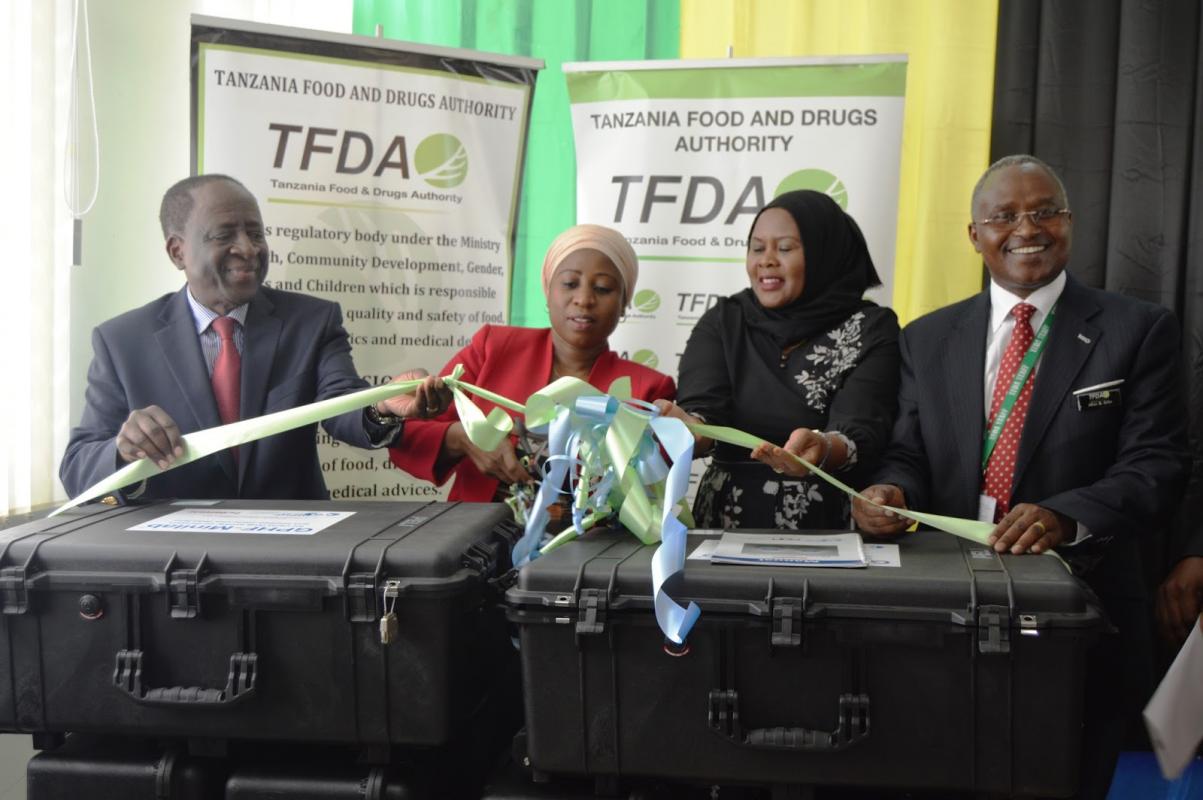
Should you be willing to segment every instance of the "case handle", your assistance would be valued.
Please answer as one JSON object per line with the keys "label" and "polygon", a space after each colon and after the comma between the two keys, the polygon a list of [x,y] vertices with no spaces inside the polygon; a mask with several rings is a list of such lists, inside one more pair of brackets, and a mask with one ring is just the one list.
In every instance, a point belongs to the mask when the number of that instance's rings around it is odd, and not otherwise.
{"label": "case handle", "polygon": [[143,673],[143,652],[139,650],[122,650],[117,653],[113,682],[115,686],[126,693],[136,702],[147,705],[178,706],[226,707],[240,702],[255,694],[257,675],[257,653],[234,653],[229,660],[230,666],[225,689],[177,686],[173,687],[144,688],[142,683]]}
{"label": "case handle", "polygon": [[708,718],[710,729],[740,746],[763,749],[820,752],[842,750],[868,737],[870,730],[870,702],[867,694],[841,694],[838,699],[838,721],[835,730],[830,732],[798,727],[780,727],[744,729],[740,720],[738,696],[737,690],[715,690],[710,691],[708,701]]}

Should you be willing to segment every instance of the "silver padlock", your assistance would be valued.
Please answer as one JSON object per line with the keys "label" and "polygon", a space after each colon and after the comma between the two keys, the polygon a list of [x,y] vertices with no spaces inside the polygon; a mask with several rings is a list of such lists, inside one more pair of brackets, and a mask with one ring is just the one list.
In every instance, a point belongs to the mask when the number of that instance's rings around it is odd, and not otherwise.
{"label": "silver padlock", "polygon": [[387,645],[391,643],[398,635],[398,621],[395,613],[391,612],[384,613],[379,622],[379,626],[380,640],[382,644]]}
{"label": "silver padlock", "polygon": [[400,581],[394,580],[389,580],[385,582],[383,595],[385,612],[379,620],[379,632],[381,644],[388,645],[397,637],[399,625],[397,616],[394,611],[400,588]]}

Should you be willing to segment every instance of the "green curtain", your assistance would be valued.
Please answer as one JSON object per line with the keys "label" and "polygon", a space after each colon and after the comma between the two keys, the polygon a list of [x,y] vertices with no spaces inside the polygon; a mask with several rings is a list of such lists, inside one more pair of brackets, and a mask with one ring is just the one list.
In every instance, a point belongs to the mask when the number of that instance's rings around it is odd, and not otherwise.
{"label": "green curtain", "polygon": [[575,222],[575,161],[566,83],[560,67],[563,62],[679,58],[679,0],[354,0],[353,31],[373,37],[379,24],[385,38],[545,59],[547,67],[538,75],[532,111],[519,213],[510,318],[514,325],[545,326],[548,320],[540,279],[543,255],[554,236]]}

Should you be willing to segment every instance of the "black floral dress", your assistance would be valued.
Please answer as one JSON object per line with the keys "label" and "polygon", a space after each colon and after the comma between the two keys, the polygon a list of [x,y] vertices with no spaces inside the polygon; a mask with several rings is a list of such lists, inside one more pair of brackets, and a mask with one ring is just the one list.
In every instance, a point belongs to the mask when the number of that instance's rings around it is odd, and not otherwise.
{"label": "black floral dress", "polygon": [[[809,427],[845,436],[851,458],[839,477],[856,486],[871,472],[888,441],[897,406],[899,375],[898,323],[892,310],[867,304],[821,335],[783,348],[744,323],[743,308],[726,297],[704,315],[692,332],[680,365],[678,404],[712,424],[731,426],[782,445],[796,427]],[[770,467],[749,458],[749,450],[719,443],[699,485],[693,509],[698,528],[740,528],[837,530],[849,528],[848,497],[816,478],[794,479],[777,474]]]}

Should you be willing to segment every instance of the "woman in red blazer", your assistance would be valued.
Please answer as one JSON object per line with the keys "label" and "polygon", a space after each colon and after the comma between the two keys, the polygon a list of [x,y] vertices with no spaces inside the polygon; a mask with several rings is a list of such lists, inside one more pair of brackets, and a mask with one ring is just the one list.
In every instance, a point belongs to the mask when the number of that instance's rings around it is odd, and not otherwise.
{"label": "woman in red blazer", "polygon": [[[660,372],[617,356],[608,346],[608,338],[634,293],[638,269],[635,251],[620,233],[604,226],[577,225],[561,234],[550,246],[543,265],[543,285],[548,304],[551,328],[540,329],[487,325],[440,372],[445,376],[458,364],[464,365],[462,379],[520,402],[559,377],[575,376],[604,391],[617,378],[630,377],[633,397],[647,401],[675,398],[675,381]],[[532,476],[515,455],[513,436],[493,452],[484,452],[469,442],[453,406],[434,420],[407,420],[400,445],[389,449],[392,462],[412,475],[441,485],[453,474],[456,479],[450,494],[450,500],[487,501],[504,498],[504,485],[532,480]],[[486,414],[494,405],[482,398],[473,398]]]}

